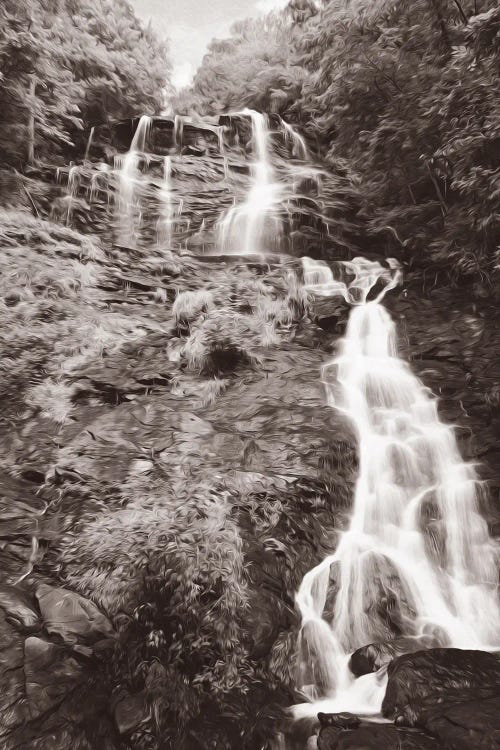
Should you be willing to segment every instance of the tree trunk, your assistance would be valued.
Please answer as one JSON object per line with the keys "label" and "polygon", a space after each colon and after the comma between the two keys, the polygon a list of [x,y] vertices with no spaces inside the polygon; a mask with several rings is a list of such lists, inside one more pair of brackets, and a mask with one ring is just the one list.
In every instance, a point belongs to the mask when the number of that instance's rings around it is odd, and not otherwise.
{"label": "tree trunk", "polygon": [[33,164],[35,160],[35,118],[34,107],[36,91],[36,79],[34,74],[30,75],[29,94],[29,103],[27,143],[27,160],[29,164]]}

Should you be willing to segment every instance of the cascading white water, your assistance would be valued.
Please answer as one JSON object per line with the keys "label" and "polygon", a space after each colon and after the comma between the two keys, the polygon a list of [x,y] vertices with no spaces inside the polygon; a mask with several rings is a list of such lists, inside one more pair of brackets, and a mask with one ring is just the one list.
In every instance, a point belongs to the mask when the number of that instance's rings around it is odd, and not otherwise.
{"label": "cascading white water", "polygon": [[103,162],[101,162],[97,167],[97,171],[92,175],[90,185],[88,191],[89,203],[92,204],[96,199],[100,192],[103,192],[109,201],[109,194],[107,181],[109,174],[110,166]]}
{"label": "cascading white water", "polygon": [[[281,223],[277,210],[283,188],[275,178],[270,158],[269,133],[266,115],[246,109],[237,114],[247,116],[251,119],[252,129],[252,140],[255,160],[252,166],[252,181],[245,202],[230,209],[220,224],[219,245],[222,252],[229,254],[261,254],[270,249],[270,239],[275,244],[281,233]],[[268,231],[269,222],[273,223],[272,231]]]}
{"label": "cascading white water", "polygon": [[[500,644],[500,613],[497,595],[497,551],[478,509],[479,484],[473,466],[461,460],[452,428],[439,421],[436,401],[397,354],[396,327],[381,301],[386,292],[400,281],[396,261],[387,268],[361,258],[344,264],[344,279],[329,278],[324,265],[305,259],[303,272],[313,291],[343,295],[353,306],[339,356],[324,366],[323,375],[329,405],[346,413],[356,430],[359,453],[359,469],[350,526],[341,534],[336,551],[304,576],[296,598],[302,618],[301,655],[305,685],[300,686],[311,700],[322,699],[322,707],[311,703],[295,707],[296,717],[311,715],[321,710],[378,714],[385,690],[383,674],[366,675],[356,680],[348,670],[349,655],[358,647],[400,635],[432,634],[443,646],[491,649]],[[325,620],[325,607],[335,592],[335,600],[330,621]],[[368,301],[370,290],[381,287],[374,300]]]}
{"label": "cascading white water", "polygon": [[157,232],[158,241],[164,243],[170,250],[172,245],[175,209],[173,201],[172,186],[172,160],[170,156],[165,156],[164,161],[164,175],[163,184],[161,190],[161,201],[162,209],[158,223]]}
{"label": "cascading white water", "polygon": [[135,217],[136,211],[135,200],[136,190],[139,180],[139,162],[144,157],[153,119],[149,116],[143,115],[140,119],[132,140],[129,150],[121,159],[115,162],[119,167],[118,206],[118,231],[120,244],[127,245],[133,242],[135,234]]}
{"label": "cascading white water", "polygon": [[298,159],[306,160],[309,156],[306,143],[303,137],[287,122],[281,117],[281,121],[287,137],[292,144],[292,156]]}
{"label": "cascading white water", "polygon": [[183,138],[184,120],[180,115],[176,114],[174,118],[174,142],[181,150],[183,143]]}
{"label": "cascading white water", "polygon": [[95,131],[95,127],[93,126],[90,131],[89,137],[87,141],[86,148],[84,156],[84,163],[88,161],[88,159],[94,136]]}
{"label": "cascading white water", "polygon": [[75,165],[70,167],[68,174],[67,193],[67,203],[66,224],[69,225],[72,216],[75,198],[77,197],[80,185],[81,175],[80,168]]}

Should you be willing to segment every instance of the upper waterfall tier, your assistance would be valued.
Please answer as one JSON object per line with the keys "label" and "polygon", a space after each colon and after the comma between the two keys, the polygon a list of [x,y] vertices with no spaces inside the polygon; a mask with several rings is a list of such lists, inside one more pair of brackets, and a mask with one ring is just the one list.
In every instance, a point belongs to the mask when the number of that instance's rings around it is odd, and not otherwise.
{"label": "upper waterfall tier", "polygon": [[[181,154],[196,156],[212,154],[250,152],[253,135],[253,113],[249,110],[196,121],[190,117],[178,115],[172,116],[149,116],[150,126],[148,134],[141,151],[158,156]],[[131,149],[135,135],[144,117],[135,117],[106,124],[96,125],[90,130],[86,159],[94,160],[105,159],[110,152],[124,153]],[[284,122],[279,115],[266,115],[274,147],[285,157],[305,160],[308,156],[307,147],[303,138],[289,123]]]}
{"label": "upper waterfall tier", "polygon": [[185,117],[142,117],[93,127],[90,133],[83,163],[58,170],[58,191],[67,186],[67,195],[55,202],[53,217],[79,228],[91,225],[94,231],[102,229],[118,245],[128,247],[145,247],[152,242],[170,249],[185,250],[199,254],[225,254],[240,255],[282,253],[301,255],[304,251],[324,257],[329,253],[348,258],[354,245],[350,224],[335,209],[340,203],[348,207],[351,216],[355,216],[359,207],[350,205],[349,180],[343,173],[325,169],[311,160],[304,137],[278,115],[244,110],[199,122]]}

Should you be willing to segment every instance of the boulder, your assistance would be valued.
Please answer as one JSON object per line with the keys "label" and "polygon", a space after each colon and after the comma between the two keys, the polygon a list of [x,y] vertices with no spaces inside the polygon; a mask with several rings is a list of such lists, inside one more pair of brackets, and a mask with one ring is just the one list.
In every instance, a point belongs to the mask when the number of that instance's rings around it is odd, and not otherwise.
{"label": "boulder", "polygon": [[432,707],[438,702],[456,703],[481,698],[490,698],[500,693],[500,658],[487,652],[449,648],[437,648],[401,656],[392,661],[388,668],[388,684],[382,706],[383,715],[407,726],[414,726],[420,723],[420,717],[426,709]]}
{"label": "boulder", "polygon": [[66,653],[65,648],[36,637],[28,637],[25,642],[24,649],[24,666],[26,694],[28,701],[31,718],[36,718],[60,703],[77,685],[82,673],[82,668],[75,659]]}
{"label": "boulder", "polygon": [[485,750],[497,750],[500,746],[500,690],[499,694],[491,698],[467,701],[463,703],[439,704],[420,715],[419,722],[423,728],[437,737],[443,746],[455,750],[470,750],[474,748]]}
{"label": "boulder", "polygon": [[352,655],[349,662],[349,667],[352,673],[357,677],[370,673],[378,671],[381,667],[388,664],[395,658],[404,654],[411,653],[425,649],[435,647],[439,644],[433,636],[421,636],[419,637],[401,637],[390,641],[373,643],[362,647],[356,650]]}
{"label": "boulder", "polygon": [[360,720],[358,716],[347,712],[341,713],[324,713],[320,712],[318,715],[318,720],[321,727],[334,727],[342,729],[352,729],[357,728],[360,724]]}
{"label": "boulder", "polygon": [[444,750],[440,742],[420,731],[399,728],[389,724],[381,724],[365,722],[353,730],[332,726],[323,727],[319,733],[317,746],[319,750],[382,750],[431,750]]}
{"label": "boulder", "polygon": [[311,304],[311,318],[319,327],[326,331],[342,335],[350,312],[350,305],[341,297],[315,297]]}
{"label": "boulder", "polygon": [[92,642],[114,635],[114,629],[107,617],[101,612],[93,602],[68,589],[41,584],[37,589],[36,594],[39,604],[45,628],[51,634],[58,635],[64,642],[73,644],[81,639]]}

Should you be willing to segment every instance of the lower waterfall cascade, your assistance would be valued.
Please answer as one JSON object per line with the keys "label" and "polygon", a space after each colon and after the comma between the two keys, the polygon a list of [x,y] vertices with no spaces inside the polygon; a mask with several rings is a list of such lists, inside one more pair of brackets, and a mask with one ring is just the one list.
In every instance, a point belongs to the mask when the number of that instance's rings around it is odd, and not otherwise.
{"label": "lower waterfall cascade", "polygon": [[[372,716],[379,714],[387,683],[384,669],[355,679],[349,668],[349,657],[356,648],[402,635],[411,637],[432,636],[436,645],[470,649],[492,650],[500,644],[500,613],[497,596],[497,550],[478,508],[480,486],[474,467],[461,459],[452,427],[442,423],[438,417],[437,402],[398,355],[395,323],[381,302],[385,294],[402,280],[397,261],[389,260],[386,267],[360,257],[343,264],[337,280],[327,264],[303,258],[305,287],[322,296],[342,295],[352,306],[339,354],[322,368],[328,406],[340,410],[351,422],[358,440],[359,467],[350,522],[340,535],[336,550],[305,575],[295,598],[302,620],[299,642],[299,689],[309,702],[293,707],[295,719],[315,715],[319,710],[331,712],[347,711]],[[333,586],[336,595],[330,620],[324,617]]]}

